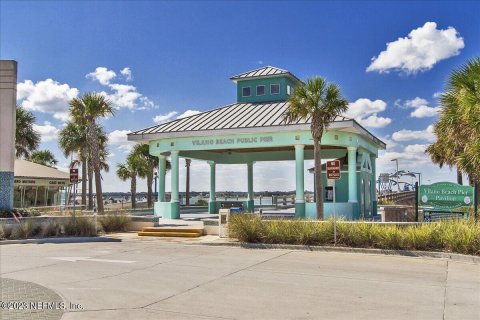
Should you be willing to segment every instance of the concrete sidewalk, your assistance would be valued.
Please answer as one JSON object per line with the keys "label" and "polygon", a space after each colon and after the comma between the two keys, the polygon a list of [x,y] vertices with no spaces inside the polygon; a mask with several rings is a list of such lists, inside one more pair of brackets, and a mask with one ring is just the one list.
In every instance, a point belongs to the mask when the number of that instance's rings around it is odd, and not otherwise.
{"label": "concrete sidewalk", "polygon": [[349,253],[318,252],[282,249],[267,249],[259,250],[234,247],[209,246],[161,241],[132,241],[116,243],[89,243],[4,245],[0,247],[0,270],[2,278],[33,282],[56,292],[69,304],[80,305],[82,309],[67,309],[62,319],[480,319],[480,265],[449,260]]}

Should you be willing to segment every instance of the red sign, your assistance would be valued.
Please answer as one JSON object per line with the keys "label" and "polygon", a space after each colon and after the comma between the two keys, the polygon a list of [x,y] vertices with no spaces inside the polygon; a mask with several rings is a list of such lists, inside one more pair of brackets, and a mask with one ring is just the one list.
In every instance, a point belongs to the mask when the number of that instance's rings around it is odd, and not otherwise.
{"label": "red sign", "polygon": [[78,183],[78,169],[70,169],[70,183]]}
{"label": "red sign", "polygon": [[327,179],[332,179],[336,180],[340,179],[341,175],[340,170],[340,160],[334,160],[332,161],[327,161],[326,165],[327,175]]}

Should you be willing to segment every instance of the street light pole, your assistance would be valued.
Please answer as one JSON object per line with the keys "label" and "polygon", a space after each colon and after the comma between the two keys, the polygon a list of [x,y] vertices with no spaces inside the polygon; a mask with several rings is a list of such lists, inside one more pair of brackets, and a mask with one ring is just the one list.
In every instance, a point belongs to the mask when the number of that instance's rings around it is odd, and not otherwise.
{"label": "street light pole", "polygon": [[396,173],[397,187],[397,191],[400,192],[399,182],[399,178],[398,173],[399,172],[398,167],[398,159],[393,159],[390,161],[395,161],[396,163]]}

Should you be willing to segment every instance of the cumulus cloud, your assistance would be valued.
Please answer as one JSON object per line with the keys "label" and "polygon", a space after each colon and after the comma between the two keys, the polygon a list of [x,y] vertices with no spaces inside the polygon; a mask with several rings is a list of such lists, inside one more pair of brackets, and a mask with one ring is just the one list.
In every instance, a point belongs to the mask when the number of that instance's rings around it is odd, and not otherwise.
{"label": "cumulus cloud", "polygon": [[132,151],[131,150],[135,144],[135,142],[129,141],[128,142],[127,135],[128,134],[132,132],[129,130],[116,130],[111,132],[108,135],[108,141],[110,146],[113,146],[126,153],[130,151]]}
{"label": "cumulus cloud", "polygon": [[87,74],[86,77],[91,79],[96,80],[101,84],[104,85],[108,85],[112,79],[116,77],[116,73],[114,71],[110,70],[109,70],[105,67],[98,67],[92,72]]}
{"label": "cumulus cloud", "polygon": [[392,134],[392,139],[397,142],[402,141],[420,140],[424,140],[430,142],[434,142],[436,139],[435,135],[433,131],[434,129],[433,125],[429,125],[425,130],[411,130],[403,129]]}
{"label": "cumulus cloud", "polygon": [[432,117],[437,116],[437,115],[440,110],[440,108],[438,107],[432,107],[424,106],[420,106],[414,111],[410,113],[411,118],[412,117],[419,118]]}
{"label": "cumulus cloud", "polygon": [[177,119],[179,119],[195,115],[201,113],[201,111],[195,110],[190,110],[190,109],[186,111],[178,116]]}
{"label": "cumulus cloud", "polygon": [[57,139],[60,130],[50,124],[52,123],[45,121],[43,125],[41,125],[33,124],[33,129],[38,132],[41,136],[41,142],[47,142],[52,141]]}
{"label": "cumulus cloud", "polygon": [[[109,88],[110,92],[104,91],[101,92],[104,96],[110,100],[116,109],[126,108],[132,111],[152,108],[156,107],[153,101],[139,92],[135,86],[131,85],[117,83],[113,83],[110,81],[116,77],[115,72],[104,67],[97,67],[94,72],[87,74],[86,77],[97,81],[101,84]],[[132,80],[132,73],[129,67],[125,67],[119,72],[124,76],[126,81]]]}
{"label": "cumulus cloud", "polygon": [[68,115],[69,101],[78,96],[79,92],[77,88],[72,88],[67,84],[61,84],[58,82],[51,79],[47,79],[34,83],[30,80],[26,80],[23,82],[17,84],[17,98],[21,106],[30,111],[36,111],[53,115],[54,118],[64,121],[68,120]]}
{"label": "cumulus cloud", "polygon": [[125,77],[126,81],[131,81],[132,79],[132,73],[130,68],[128,67],[123,68],[120,72],[124,77]]}
{"label": "cumulus cloud", "polygon": [[172,111],[162,115],[157,115],[157,116],[153,118],[153,120],[156,124],[160,124],[173,120],[174,118],[178,113],[179,112],[173,111]]}
{"label": "cumulus cloud", "polygon": [[387,104],[383,101],[378,99],[373,101],[369,99],[365,98],[361,98],[353,102],[349,103],[349,107],[346,113],[344,114],[346,117],[353,118],[358,121],[362,125],[367,127],[376,128],[381,128],[386,126],[391,123],[392,120],[390,118],[378,116],[377,114],[386,110]]}
{"label": "cumulus cloud", "polygon": [[402,71],[410,74],[429,70],[439,61],[458,55],[464,47],[464,41],[455,28],[449,27],[446,29],[437,29],[437,24],[434,22],[426,22],[423,26],[413,30],[409,33],[407,37],[399,38],[395,41],[388,43],[386,50],[382,51],[378,56],[373,58],[371,63],[365,71],[370,72],[375,71],[381,73],[387,73],[391,70],[398,71]]}
{"label": "cumulus cloud", "polygon": [[416,109],[410,113],[410,117],[418,118],[433,117],[437,115],[440,109],[439,107],[430,107],[427,100],[419,97],[417,97],[411,100],[407,100],[402,104],[400,99],[395,102],[395,105],[403,109],[414,108],[412,109]]}

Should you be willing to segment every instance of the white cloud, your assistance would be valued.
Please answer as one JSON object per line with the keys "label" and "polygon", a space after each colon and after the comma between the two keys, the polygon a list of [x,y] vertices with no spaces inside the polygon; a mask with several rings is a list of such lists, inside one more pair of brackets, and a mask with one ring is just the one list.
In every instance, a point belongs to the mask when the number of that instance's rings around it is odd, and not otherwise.
{"label": "white cloud", "polygon": [[160,124],[173,120],[174,118],[178,113],[179,112],[173,111],[172,111],[162,115],[157,115],[157,116],[153,118],[153,120],[156,124]]}
{"label": "white cloud", "polygon": [[108,135],[108,141],[110,146],[113,146],[125,152],[126,153],[130,151],[133,147],[135,144],[135,142],[129,141],[127,139],[127,134],[131,133],[131,131],[129,130],[117,130],[110,132]]}
{"label": "white cloud", "polygon": [[101,83],[100,84],[104,85],[108,85],[112,79],[116,77],[116,73],[115,72],[104,67],[97,67],[94,72],[92,72],[86,75],[86,78],[90,78],[91,79],[96,80]]}
{"label": "white cloud", "polygon": [[426,148],[430,145],[426,144],[414,144],[412,145],[407,145],[404,149],[405,152],[410,153],[421,153],[419,154],[425,153]]}
{"label": "white cloud", "polygon": [[436,139],[435,135],[433,132],[433,125],[429,125],[425,130],[419,130],[417,131],[413,130],[409,130],[403,129],[399,131],[393,133],[392,138],[393,140],[398,142],[400,141],[423,140],[430,142],[434,142]]}
{"label": "white cloud", "polygon": [[132,73],[130,68],[128,67],[123,68],[120,72],[124,77],[125,77],[126,81],[131,81],[132,79]]}
{"label": "white cloud", "polygon": [[177,117],[177,119],[179,119],[195,115],[201,113],[201,111],[195,110],[188,110],[186,111]]}
{"label": "white cloud", "polygon": [[353,118],[359,122],[362,125],[367,127],[378,128],[384,127],[391,123],[391,118],[381,117],[376,114],[385,111],[387,106],[386,102],[378,99],[373,101],[369,99],[365,98],[361,98],[353,102],[349,103],[349,107],[346,113],[344,114],[346,117]]}
{"label": "white cloud", "polygon": [[438,107],[432,107],[424,106],[420,106],[414,111],[410,113],[411,118],[412,117],[419,118],[432,117],[437,116],[437,115],[440,110],[440,108]]}
{"label": "white cloud", "polygon": [[41,142],[47,142],[52,141],[57,139],[59,133],[59,129],[51,125],[51,123],[45,120],[44,125],[41,125],[33,124],[33,129],[38,132],[41,136]]}
{"label": "white cloud", "polygon": [[45,80],[34,83],[30,80],[26,80],[23,82],[17,84],[17,98],[25,109],[32,111],[36,111],[53,115],[54,118],[64,121],[68,119],[69,100],[77,97],[79,92],[77,88],[72,88],[67,84],[61,84],[58,82],[51,79],[47,79]]}
{"label": "white cloud", "polygon": [[[101,93],[112,102],[116,109],[127,108],[132,111],[139,110],[143,110],[156,107],[155,106],[154,102],[140,93],[135,86],[131,85],[116,83],[111,83],[111,80],[117,76],[115,72],[104,67],[97,67],[94,72],[87,74],[86,77],[97,81],[101,84],[108,87],[111,91],[111,92],[102,91]],[[126,81],[132,80],[132,73],[129,67],[125,67],[119,72],[124,76]]]}
{"label": "white cloud", "polygon": [[410,113],[410,117],[418,118],[433,117],[437,115],[440,109],[439,107],[432,107],[428,106],[428,100],[418,97],[411,100],[406,100],[402,105],[401,100],[397,100],[395,103],[396,106],[403,109],[414,108],[415,110]]}
{"label": "white cloud", "polygon": [[403,71],[407,73],[414,73],[428,70],[432,68],[437,62],[459,54],[461,49],[464,48],[464,42],[454,27],[449,27],[446,29],[437,29],[437,24],[434,22],[426,22],[423,26],[413,30],[405,37],[389,43],[388,42],[386,50],[381,52],[377,57],[372,58],[372,62],[366,70],[368,72],[375,71],[381,73],[387,73],[391,70],[398,71]]}

